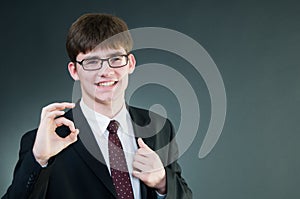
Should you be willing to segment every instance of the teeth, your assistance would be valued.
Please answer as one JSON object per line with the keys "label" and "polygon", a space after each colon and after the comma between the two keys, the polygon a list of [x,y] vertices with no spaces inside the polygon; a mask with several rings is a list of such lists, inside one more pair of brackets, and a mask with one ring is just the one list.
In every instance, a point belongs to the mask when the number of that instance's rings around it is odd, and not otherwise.
{"label": "teeth", "polygon": [[114,81],[110,82],[101,82],[97,84],[100,86],[111,86],[116,82]]}

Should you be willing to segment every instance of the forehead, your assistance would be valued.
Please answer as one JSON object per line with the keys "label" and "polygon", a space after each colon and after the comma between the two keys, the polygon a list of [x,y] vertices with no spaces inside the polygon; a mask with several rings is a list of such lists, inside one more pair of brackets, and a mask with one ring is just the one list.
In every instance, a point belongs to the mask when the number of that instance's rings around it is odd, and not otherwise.
{"label": "forehead", "polygon": [[116,49],[110,48],[97,47],[93,49],[93,50],[86,53],[79,53],[77,56],[77,60],[88,59],[86,58],[92,57],[107,58],[115,55],[126,54],[126,50],[122,47]]}

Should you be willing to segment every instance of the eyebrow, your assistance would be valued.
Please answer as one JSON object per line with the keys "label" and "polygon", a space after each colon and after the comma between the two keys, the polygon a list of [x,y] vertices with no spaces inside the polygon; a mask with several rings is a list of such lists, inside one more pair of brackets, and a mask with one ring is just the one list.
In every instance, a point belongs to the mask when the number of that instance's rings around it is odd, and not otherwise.
{"label": "eyebrow", "polygon": [[118,52],[114,52],[114,53],[107,54],[106,57],[107,58],[101,58],[100,56],[92,55],[94,56],[89,56],[85,58],[84,59],[84,60],[91,59],[105,59],[110,58],[116,56],[123,55],[127,53]]}

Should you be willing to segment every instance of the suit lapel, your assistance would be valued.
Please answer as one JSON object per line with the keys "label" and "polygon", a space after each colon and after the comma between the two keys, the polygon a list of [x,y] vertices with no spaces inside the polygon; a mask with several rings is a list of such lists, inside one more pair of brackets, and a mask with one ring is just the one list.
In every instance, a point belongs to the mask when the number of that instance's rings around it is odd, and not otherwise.
{"label": "suit lapel", "polygon": [[108,169],[105,163],[105,161],[101,151],[92,132],[89,125],[84,116],[78,103],[77,103],[75,108],[72,111],[72,115],[69,119],[73,120],[76,128],[80,129],[79,137],[78,141],[73,144],[74,149],[79,155],[83,161],[85,161],[88,166],[103,183],[112,194],[116,197],[116,192]]}
{"label": "suit lapel", "polygon": [[136,140],[136,143],[138,138],[143,138],[144,142],[151,148],[153,149],[154,148],[155,140],[155,136],[152,135],[154,131],[154,129],[151,123],[151,120],[148,113],[150,112],[144,110],[133,107],[127,106],[129,112],[131,117],[132,121],[133,128]]}
{"label": "suit lapel", "polygon": [[[132,120],[133,130],[134,132],[137,145],[138,147],[137,139],[141,137],[146,144],[151,148],[153,149],[155,145],[155,141],[154,137],[156,136],[152,136],[148,137],[153,133],[153,130],[150,125],[151,121],[149,117],[149,115],[147,111],[132,107],[128,106],[127,107],[127,108],[130,114]],[[153,193],[153,189],[149,189],[142,181],[140,181],[141,193],[142,199],[154,198]]]}

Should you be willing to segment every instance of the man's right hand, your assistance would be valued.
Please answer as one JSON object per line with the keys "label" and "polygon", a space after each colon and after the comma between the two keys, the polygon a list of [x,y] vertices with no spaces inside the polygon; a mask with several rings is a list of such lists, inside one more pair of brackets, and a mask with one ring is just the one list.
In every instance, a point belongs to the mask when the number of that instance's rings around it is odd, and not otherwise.
{"label": "man's right hand", "polygon": [[[74,123],[70,120],[69,120],[64,117],[59,117],[65,114],[64,109],[69,108],[74,108],[76,104],[72,103],[65,102],[61,103],[54,103],[47,106],[42,109],[41,118],[35,141],[33,148],[33,153],[36,160],[42,167],[47,164],[49,159],[57,154],[68,146],[76,141],[79,131],[80,130],[76,129]],[[57,127],[61,126],[63,125],[68,126],[71,132],[67,137],[63,138],[57,135],[55,131]]]}

